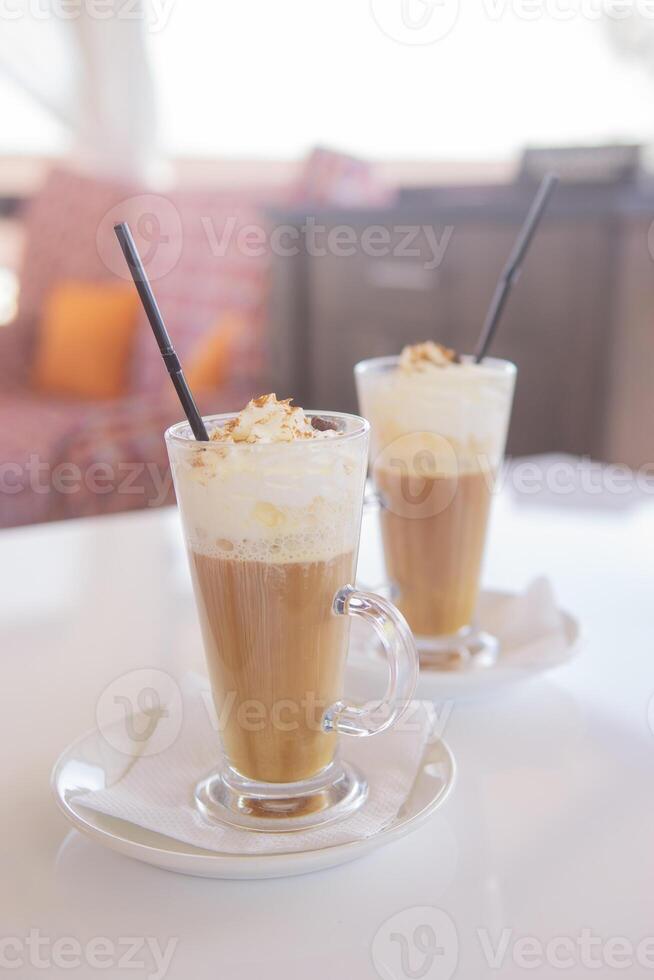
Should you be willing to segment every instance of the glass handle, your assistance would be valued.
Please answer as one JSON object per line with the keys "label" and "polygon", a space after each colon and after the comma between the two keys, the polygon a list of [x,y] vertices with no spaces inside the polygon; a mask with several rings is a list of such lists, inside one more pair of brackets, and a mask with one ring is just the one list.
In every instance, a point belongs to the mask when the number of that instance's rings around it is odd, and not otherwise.
{"label": "glass handle", "polygon": [[394,726],[405,712],[415,692],[418,677],[419,663],[418,654],[410,628],[401,613],[387,600],[375,594],[359,590],[348,585],[339,590],[334,599],[333,610],[336,615],[347,615],[361,618],[371,624],[383,645],[389,668],[389,679],[386,692],[382,700],[370,707],[352,705],[342,700],[335,703],[326,712],[323,719],[323,729],[358,736],[368,736],[380,733]]}

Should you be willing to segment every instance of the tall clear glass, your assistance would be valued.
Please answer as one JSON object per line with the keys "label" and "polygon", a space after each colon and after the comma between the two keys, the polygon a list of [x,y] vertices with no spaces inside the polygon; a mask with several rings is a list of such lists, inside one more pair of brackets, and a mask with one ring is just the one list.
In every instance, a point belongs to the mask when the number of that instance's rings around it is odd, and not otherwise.
{"label": "tall clear glass", "polygon": [[[366,777],[338,757],[338,734],[373,735],[396,724],[414,693],[419,660],[409,628],[401,614],[383,598],[353,589],[368,455],[369,423],[352,415],[320,413],[335,429],[323,438],[273,443],[196,442],[187,423],[176,424],[165,434],[185,537],[224,754],[223,762],[196,787],[195,800],[205,817],[263,831],[287,831],[323,823],[349,814],[366,799]],[[388,656],[390,676],[386,697],[378,705],[367,708],[347,704],[343,692],[350,615],[365,618],[381,638]],[[205,419],[209,433],[234,416],[225,415]]]}
{"label": "tall clear glass", "polygon": [[496,475],[502,463],[517,370],[511,362],[488,358],[478,365],[470,359],[444,368],[408,372],[400,369],[398,357],[384,357],[360,362],[354,369],[361,411],[372,425],[372,474],[378,498],[386,567],[392,596],[414,632],[422,663],[446,668],[492,664],[497,654],[497,639],[477,629],[473,618],[477,602],[490,506]]}

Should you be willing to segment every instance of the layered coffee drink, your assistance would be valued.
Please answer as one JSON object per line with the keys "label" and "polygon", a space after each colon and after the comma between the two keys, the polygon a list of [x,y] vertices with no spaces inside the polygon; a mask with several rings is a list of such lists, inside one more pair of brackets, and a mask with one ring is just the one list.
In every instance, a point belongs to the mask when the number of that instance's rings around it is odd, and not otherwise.
{"label": "layered coffee drink", "polygon": [[332,599],[341,586],[353,578],[354,553],[350,551],[333,557],[295,554],[291,560],[246,559],[240,560],[192,549],[191,557],[208,665],[219,718],[224,712],[223,741],[233,767],[249,778],[267,782],[295,782],[313,775],[329,764],[334,754],[335,732],[325,733],[321,723],[325,710],[342,696],[341,681],[347,649],[348,620],[331,615]]}
{"label": "layered coffee drink", "polygon": [[307,415],[300,409],[269,395],[254,400],[238,415],[212,427],[210,444],[192,442],[171,454],[221,738],[231,768],[247,779],[269,783],[293,783],[313,776],[332,763],[336,735],[322,724],[326,710],[342,698],[343,674],[348,642],[348,616],[335,616],[332,608],[336,592],[354,578],[367,453],[346,436],[346,424]]}
{"label": "layered coffee drink", "polygon": [[[483,472],[467,472],[460,475],[414,475],[399,476],[389,467],[380,466],[374,472],[383,505],[381,512],[382,535],[387,571],[393,585],[397,603],[415,633],[421,636],[452,635],[471,622],[476,604],[490,502],[489,475]],[[429,503],[418,520],[415,512],[421,509],[420,498]],[[411,501],[412,513],[407,517],[407,500]]]}
{"label": "layered coffee drink", "polygon": [[357,364],[356,377],[362,413],[371,421],[373,477],[381,504],[380,517],[386,566],[394,599],[420,640],[419,647],[444,652],[465,653],[466,634],[470,633],[477,600],[491,498],[496,475],[502,460],[511,407],[516,368],[507,362],[486,359],[480,364],[456,357],[454,352],[432,342],[406,347],[399,358],[382,358]]}

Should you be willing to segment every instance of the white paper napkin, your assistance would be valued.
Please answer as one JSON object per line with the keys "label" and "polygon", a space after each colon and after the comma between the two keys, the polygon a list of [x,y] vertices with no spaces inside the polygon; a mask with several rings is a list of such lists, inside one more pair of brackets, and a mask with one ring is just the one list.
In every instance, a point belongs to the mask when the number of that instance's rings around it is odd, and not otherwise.
{"label": "white paper napkin", "polygon": [[[492,591],[481,591],[473,623],[481,629],[497,637],[499,644],[498,665],[515,667],[543,667],[563,663],[571,657],[571,647],[564,618],[557,604],[552,585],[546,577],[538,577],[532,581],[523,593],[506,595]],[[368,664],[372,650],[377,667],[382,661],[381,647],[365,625],[355,620],[351,625],[350,668]],[[463,675],[466,671],[464,667],[461,671],[452,670],[448,673]],[[492,666],[483,670],[493,671]]]}
{"label": "white paper napkin", "polygon": [[559,663],[569,657],[569,646],[563,618],[558,608],[551,584],[547,578],[540,577],[532,581],[524,593],[504,596],[486,592],[481,592],[477,612],[477,620],[481,628],[497,637],[500,643],[501,662],[515,666],[527,666]]}
{"label": "white paper napkin", "polygon": [[125,756],[106,743],[106,769],[109,774],[105,788],[80,795],[76,801],[94,810],[129,821],[148,829],[206,849],[239,854],[253,854],[310,850],[368,837],[378,832],[391,822],[410,791],[431,732],[432,717],[426,705],[415,701],[397,728],[377,736],[362,738],[341,736],[339,743],[342,758],[357,767],[366,777],[369,788],[367,800],[356,813],[341,821],[316,829],[283,834],[250,832],[209,822],[195,809],[192,793],[197,782],[218,766],[221,756],[220,741],[208,709],[207,681],[189,673],[180,683],[183,715],[179,734],[171,746],[154,755],[145,754],[142,746],[140,757]]}

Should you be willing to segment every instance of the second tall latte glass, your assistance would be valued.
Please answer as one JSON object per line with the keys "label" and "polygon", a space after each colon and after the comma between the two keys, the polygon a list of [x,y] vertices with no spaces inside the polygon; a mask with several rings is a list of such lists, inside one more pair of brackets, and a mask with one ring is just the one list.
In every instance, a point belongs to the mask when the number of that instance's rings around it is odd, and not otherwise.
{"label": "second tall latte glass", "polygon": [[[198,809],[207,817],[256,830],[290,831],[349,815],[366,797],[366,777],[338,757],[338,734],[372,735],[396,724],[415,689],[419,656],[404,618],[383,598],[353,589],[368,452],[369,423],[352,415],[320,415],[325,438],[269,443],[196,442],[186,422],[167,431],[166,439],[180,508],[225,761],[195,788]],[[344,669],[348,645],[349,615],[366,618],[382,639],[389,660],[390,680],[385,700],[371,709],[349,705],[343,698]],[[208,432],[227,423],[233,415],[205,419]]]}
{"label": "second tall latte glass", "polygon": [[361,410],[372,426],[372,473],[379,501],[385,559],[392,597],[412,627],[423,663],[452,669],[473,663],[489,665],[498,652],[495,638],[477,629],[474,621],[490,504],[495,478],[502,463],[517,369],[509,362],[489,358],[478,364],[469,361],[405,371],[398,357],[384,357],[358,363],[355,372]]}

